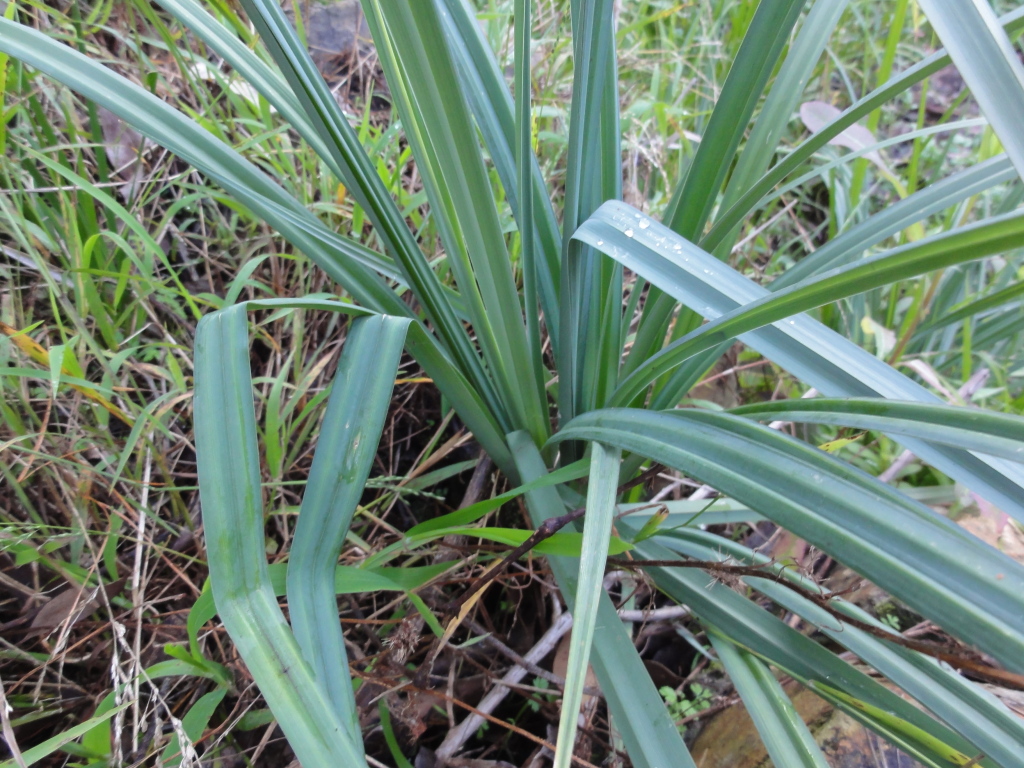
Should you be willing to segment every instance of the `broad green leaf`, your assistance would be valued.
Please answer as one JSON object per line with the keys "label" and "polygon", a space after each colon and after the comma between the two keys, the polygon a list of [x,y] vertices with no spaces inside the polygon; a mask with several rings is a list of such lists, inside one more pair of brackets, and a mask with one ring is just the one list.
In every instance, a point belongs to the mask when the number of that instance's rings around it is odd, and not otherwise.
{"label": "broad green leaf", "polygon": [[244,305],[236,305],[204,317],[197,330],[195,353],[195,428],[200,491],[213,595],[222,621],[300,761],[308,765],[327,764],[365,766],[360,733],[353,733],[335,710],[322,681],[316,679],[281,612],[270,580],[265,550],[259,459],[249,359],[248,326]]}
{"label": "broad green leaf", "polygon": [[998,309],[1011,309],[1024,303],[1024,282],[1020,282],[980,299],[969,301],[949,311],[932,317],[921,326],[918,333],[926,333],[986,312]]}
{"label": "broad green leaf", "polygon": [[933,215],[997,185],[1012,180],[1016,175],[1012,165],[1006,155],[1000,155],[957,172],[889,206],[844,232],[801,260],[771,283],[769,288],[774,292],[825,271],[858,260],[867,249]]}
{"label": "broad green leaf", "polygon": [[692,410],[658,413],[629,409],[609,409],[579,416],[552,439],[602,441],[678,469],[740,501],[859,572],[953,634],[983,649],[1015,672],[1024,669],[1024,566],[970,535],[951,522],[878,481],[827,454],[776,431],[727,414]]}
{"label": "broad green leaf", "polygon": [[883,723],[894,733],[898,733],[910,739],[922,741],[927,744],[943,758],[953,765],[966,766],[970,764],[978,765],[977,756],[969,755],[952,748],[931,736],[922,730],[895,717],[889,712],[857,699],[821,682],[816,681],[811,684],[811,689],[832,699],[838,699],[851,707],[862,710],[877,721]]}
{"label": "broad green leaf", "polygon": [[[699,353],[717,347],[732,338],[807,310],[923,273],[1010,250],[1024,242],[1024,214],[1011,213],[878,254],[849,265],[833,269],[776,292],[766,293],[760,298],[719,317],[666,347],[637,368],[622,384],[614,402],[618,404],[629,402],[657,377]],[[577,232],[576,237],[589,243],[602,242],[602,247],[620,251],[614,257],[628,263],[632,262],[626,248],[637,250],[644,246],[629,235],[613,232],[599,212]],[[658,250],[672,258],[677,253],[669,235]],[[652,238],[661,237],[660,225],[656,225]],[[683,240],[675,241],[683,253]]]}
{"label": "broad green leaf", "polygon": [[[946,750],[935,752],[933,740],[961,751],[970,750],[969,743],[916,707],[870,677],[711,576],[696,569],[663,567],[646,567],[660,589],[676,600],[689,606],[694,613],[729,638],[731,642],[759,656],[806,686],[819,681],[888,712],[894,717],[915,727],[914,735],[922,731],[930,737],[920,741],[905,731],[892,733],[889,727],[857,708],[837,699],[831,703],[868,727],[880,733],[906,752],[927,765],[939,768],[955,768],[941,757]],[[674,553],[654,540],[649,540],[637,545],[635,552],[637,558],[656,560],[672,560]]]}
{"label": "broad green leaf", "polygon": [[[621,180],[617,109],[611,126],[605,108],[609,102],[617,103],[614,65],[611,0],[579,0],[571,5],[573,32],[573,88],[566,167],[561,274],[559,360],[559,412],[563,421],[594,406],[598,391],[608,386],[618,366],[621,316],[622,272],[618,265],[597,257],[589,247],[573,252],[572,233],[604,200],[620,198]],[[614,162],[614,174],[604,168],[609,161]],[[609,307],[609,297],[616,297]]]}
{"label": "broad green leaf", "polygon": [[354,513],[364,491],[384,425],[409,323],[406,319],[377,316],[356,320],[349,328],[323,420],[290,549],[287,590],[290,620],[297,640],[316,677],[324,683],[336,711],[352,734],[360,734],[358,718],[337,609],[334,585],[335,567]]}
{"label": "broad green leaf", "polygon": [[363,6],[396,105],[431,204],[431,213],[438,226],[448,261],[469,311],[474,330],[504,409],[504,423],[529,430],[536,441],[544,438],[549,432],[539,359],[531,358],[524,317],[472,119],[451,60],[438,10],[434,2],[409,5],[395,0],[372,0]]}
{"label": "broad green leaf", "polygon": [[[691,244],[622,203],[606,203],[578,233],[688,307],[710,319],[741,309],[742,305],[765,299],[769,292]],[[803,314],[741,335],[741,340],[830,398],[878,396],[907,401],[939,402],[938,398],[863,349]],[[1002,459],[976,456],[967,452],[907,438],[902,441],[905,446],[943,472],[959,480],[1009,513],[1024,519],[1024,474],[1019,467]],[[653,398],[651,408],[667,408],[676,404]],[[1005,218],[995,224],[996,232],[1016,225]],[[620,404],[630,399],[616,395],[610,403]],[[630,385],[628,379],[619,386],[622,392]]]}
{"label": "broad green leaf", "polygon": [[[980,685],[970,682],[942,663],[905,648],[885,642],[852,625],[843,623],[832,614],[805,597],[779,583],[779,578],[792,581],[816,594],[829,595],[818,583],[792,569],[773,564],[769,558],[758,554],[738,543],[701,531],[689,529],[672,531],[658,539],[660,543],[689,557],[707,560],[723,559],[761,565],[765,568],[765,578],[744,577],[744,581],[785,608],[817,626],[818,630],[856,654],[867,664],[887,677],[973,744],[976,749],[1002,765],[1017,765],[1024,750],[1024,723]],[[831,597],[830,604],[833,608],[889,632],[893,630],[862,610],[838,597]],[[969,751],[971,746],[964,744],[958,748]]]}
{"label": "broad green leaf", "polygon": [[542,278],[543,268],[540,260],[544,253],[538,253],[538,223],[535,216],[533,190],[536,161],[533,149],[532,87],[532,0],[516,0],[514,10],[514,49],[515,134],[516,198],[518,205],[517,225],[519,229],[522,267],[523,298],[527,327],[527,342],[530,346],[530,357],[542,359],[539,318],[533,310],[541,306],[538,302],[538,283]]}
{"label": "broad green leaf", "polygon": [[495,403],[494,387],[487,377],[465,329],[396,204],[385,187],[374,163],[360,144],[357,135],[343,114],[337,101],[285,16],[279,2],[267,0],[243,0],[243,5],[288,81],[298,100],[300,113],[321,141],[312,145],[328,159],[350,194],[366,212],[385,245],[401,267],[405,282],[412,287],[438,335],[444,340],[447,349],[484,397]]}
{"label": "broad green leaf", "polygon": [[[667,226],[689,240],[697,241],[716,203],[718,194],[757,103],[805,3],[795,0],[781,0],[777,2],[759,4],[725,82],[692,161],[686,168],[663,219]],[[649,289],[636,340],[623,368],[623,374],[630,373],[661,347],[676,306],[659,285],[652,284]],[[787,92],[803,75],[801,64],[793,63],[770,96],[764,119],[759,119],[755,129],[762,144],[749,155],[763,153],[769,160],[774,150],[771,135],[778,131],[778,122],[790,96]],[[683,332],[700,324],[694,306],[680,313],[675,327]],[[746,183],[744,177],[754,172],[753,157],[746,159],[741,154],[738,169],[740,183]],[[819,3],[810,23],[815,27],[828,25],[828,19],[822,17],[824,3]],[[698,368],[705,371],[713,360],[707,359]],[[667,385],[669,391],[678,388],[674,382]],[[800,46],[814,43],[804,38]],[[592,405],[597,408],[606,399]]]}
{"label": "broad green leaf", "polygon": [[[526,219],[523,206],[519,203],[517,118],[513,113],[520,108],[514,105],[501,67],[485,39],[474,8],[467,0],[443,0],[438,6],[445,24],[449,48],[459,70],[462,85],[492,161],[501,180],[509,206],[518,223]],[[531,175],[533,203],[531,223],[536,233],[536,277],[539,296],[553,351],[557,357],[559,276],[561,252],[561,235],[556,218],[538,162],[533,157]],[[521,233],[528,228],[520,224]],[[517,24],[520,16],[516,11]]]}

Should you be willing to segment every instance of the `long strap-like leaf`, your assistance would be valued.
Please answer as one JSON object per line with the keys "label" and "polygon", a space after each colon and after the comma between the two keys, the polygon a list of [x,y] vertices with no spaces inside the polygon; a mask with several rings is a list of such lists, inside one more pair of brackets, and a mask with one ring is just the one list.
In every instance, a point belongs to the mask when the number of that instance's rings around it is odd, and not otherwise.
{"label": "long strap-like leaf", "polygon": [[[337,172],[353,197],[366,212],[386,247],[401,268],[405,280],[413,289],[426,314],[449,353],[485,399],[494,404],[493,383],[488,379],[471,340],[441,284],[418,245],[401,212],[384,185],[376,166],[363,148],[332,93],[284,14],[279,2],[267,0],[243,0],[244,8],[287,79],[301,108],[298,129],[308,124],[314,135],[305,136]],[[266,78],[254,84],[258,87]]]}
{"label": "long strap-like leaf", "polygon": [[[949,54],[943,49],[924,59],[863,97],[815,134],[805,140],[767,172],[734,203],[717,217],[712,228],[699,243],[708,250],[715,250],[743,218],[756,209],[773,188],[805,163],[813,154],[856,122],[923,79],[947,66],[951,60]],[[1004,15],[999,21],[1007,32],[1020,30],[1024,25],[1024,8],[1018,8]]]}
{"label": "long strap-like leaf", "polygon": [[[578,234],[618,260],[706,318],[736,312],[720,322],[732,322],[745,313],[741,305],[770,300],[768,291],[656,222],[641,227],[637,224],[646,220],[641,213],[622,203],[607,202]],[[938,398],[882,361],[806,315],[798,315],[744,334],[740,339],[826,395],[834,397],[880,396],[896,399],[938,403]],[[1024,471],[1003,459],[976,456],[968,452],[907,438],[901,442],[938,469],[958,479],[1005,510],[1024,520]],[[1024,220],[1013,214],[950,233],[947,240],[920,244],[922,249],[937,247],[935,259],[947,257],[942,243],[969,256],[972,250],[964,244],[974,236],[991,237],[990,244],[997,248],[1010,247],[1020,239],[1018,229]],[[654,408],[670,408],[674,403],[654,400]],[[913,251],[914,244],[901,253],[917,256],[926,251]],[[711,335],[717,329],[711,326],[698,332]],[[858,280],[866,276],[849,267]],[[818,291],[820,284],[811,284],[809,291]],[[690,344],[698,334],[682,343]],[[625,397],[612,402],[629,402]]]}
{"label": "long strap-like leaf", "polygon": [[[867,664],[896,684],[974,745],[976,753],[981,752],[1004,768],[1024,766],[1024,722],[980,685],[969,681],[945,664],[881,639],[842,621],[819,605],[779,582],[782,578],[794,582],[815,594],[830,597],[820,584],[788,567],[773,564],[768,557],[754,552],[743,545],[695,528],[678,528],[656,537],[655,541],[686,556],[703,560],[733,560],[765,567],[764,577],[744,577],[744,581],[782,606],[812,623],[824,634],[856,654]],[[890,632],[894,631],[861,609],[834,596],[830,601],[831,608]],[[628,522],[622,529],[629,530]]]}
{"label": "long strap-like leaf", "polygon": [[195,431],[201,502],[211,584],[217,609],[240,654],[300,760],[305,765],[365,766],[360,735],[336,710],[322,680],[315,677],[277,603],[267,566],[259,457],[249,357],[247,306],[241,303],[202,318],[197,329],[195,356]]}
{"label": "long strap-like leaf", "polygon": [[431,213],[441,234],[448,261],[466,306],[500,401],[495,407],[498,420],[510,429],[526,429],[539,441],[549,433],[545,394],[541,391],[540,360],[531,358],[524,317],[471,114],[458,84],[457,72],[447,48],[444,28],[434,1],[411,4],[388,0],[366,1],[364,8],[389,85],[431,204]]}
{"label": "long strap-like leaf", "polygon": [[358,718],[337,609],[334,581],[338,556],[372,466],[387,413],[409,321],[380,315],[355,321],[350,328],[328,402],[290,550],[288,574],[288,603],[293,630],[308,663],[325,687],[337,712],[353,733],[359,733]]}
{"label": "long strap-like leaf", "polygon": [[732,409],[731,413],[761,420],[777,420],[839,425],[911,436],[934,443],[948,445],[1002,457],[1017,462],[1024,462],[1024,417],[999,413],[978,408],[969,408],[950,405],[895,401],[881,398],[861,398],[839,399],[816,398],[767,402]]}
{"label": "long strap-like leaf", "polygon": [[742,502],[840,560],[956,635],[990,653],[1010,669],[1024,671],[1024,567],[925,507],[835,458],[776,431],[727,414],[688,410],[659,413],[629,409],[609,409],[579,416],[552,439],[602,441],[674,467]]}
{"label": "long strap-like leaf", "polygon": [[[707,574],[692,568],[655,567],[647,569],[660,589],[676,600],[688,605],[695,614],[729,637],[730,641],[753,652],[808,687],[824,684],[844,695],[828,699],[834,706],[878,733],[926,765],[941,768],[953,768],[958,764],[947,759],[950,753],[963,754],[964,762],[976,756],[972,744],[872,678],[732,589]],[[636,544],[635,557],[654,560],[672,560],[674,552],[652,539]],[[884,720],[875,716],[860,704],[888,714]]]}
{"label": "long strap-like leaf", "polygon": [[556,768],[568,768],[573,753],[579,713],[603,587],[604,572],[613,521],[621,451],[595,442],[592,446],[590,479],[587,497],[583,542],[573,615],[574,619],[554,764]]}
{"label": "long strap-like leaf", "polygon": [[717,199],[717,195],[732,163],[733,157],[747,127],[750,118],[788,38],[805,5],[805,0],[778,0],[759,4],[746,35],[734,61],[694,158],[677,188],[665,217],[665,223],[672,229],[690,239],[699,237]]}
{"label": "long strap-like leaf", "polygon": [[727,638],[709,628],[708,637],[726,671],[741,697],[746,710],[762,738],[774,765],[796,768],[828,768],[828,763],[800,715],[765,663],[749,652],[732,644]]}
{"label": "long strap-like leaf", "polygon": [[[561,235],[544,179],[531,147],[530,154],[530,171],[533,202],[530,214],[526,213],[525,202],[520,202],[518,175],[518,113],[522,105],[512,101],[503,72],[483,33],[474,9],[467,0],[441,0],[439,7],[448,37],[449,49],[461,76],[461,83],[495,168],[502,182],[509,205],[522,233],[531,226],[535,233],[536,262],[535,267],[538,293],[554,354],[557,355],[559,313],[558,308]],[[516,21],[518,26],[520,17],[517,12]]]}

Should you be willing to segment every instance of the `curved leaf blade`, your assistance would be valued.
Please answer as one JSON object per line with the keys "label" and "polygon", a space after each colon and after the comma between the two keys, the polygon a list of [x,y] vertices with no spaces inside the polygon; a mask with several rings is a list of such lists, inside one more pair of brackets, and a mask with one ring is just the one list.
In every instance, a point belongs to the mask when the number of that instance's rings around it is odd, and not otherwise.
{"label": "curved leaf blade", "polygon": [[[689,606],[694,613],[727,636],[730,641],[754,653],[785,672],[806,686],[823,683],[843,692],[849,698],[869,703],[912,727],[894,731],[889,724],[881,722],[842,699],[829,699],[830,703],[889,740],[925,764],[939,768],[956,768],[943,757],[949,749],[935,750],[935,741],[964,753],[971,751],[971,744],[875,680],[709,575],[690,568],[650,567],[644,570],[650,573],[659,587],[676,600]],[[652,560],[671,560],[674,552],[651,539],[638,544],[635,550],[637,557]],[[922,731],[928,738],[917,738]]]}
{"label": "curved leaf blade", "polygon": [[992,654],[1009,669],[1024,671],[1024,567],[928,509],[863,473],[822,452],[768,428],[731,415],[692,410],[657,413],[630,409],[608,409],[579,416],[552,439],[602,441],[676,468],[742,502],[851,567],[954,634]]}
{"label": "curved leaf blade", "polygon": [[291,624],[299,646],[317,678],[322,681],[338,715],[354,735],[359,733],[358,717],[337,608],[334,584],[338,557],[358,503],[364,491],[382,433],[409,323],[407,319],[374,316],[353,321],[349,329],[325,414],[290,549],[287,592]]}
{"label": "curved leaf blade", "polygon": [[[610,202],[603,205],[579,235],[593,241],[602,250],[704,317],[713,319],[768,296],[768,291],[677,235],[622,203]],[[939,403],[936,396],[846,339],[803,314],[741,335],[739,339],[829,397],[881,397]],[[910,438],[903,440],[905,446],[943,472],[959,480],[1017,518],[1024,519],[1024,474],[1019,467],[1002,459],[976,456],[968,452],[929,444]],[[655,397],[651,404],[654,409],[671,407],[676,403]],[[614,405],[630,401],[618,394],[609,401]]]}
{"label": "curved leaf blade", "polygon": [[[848,649],[920,702],[987,757],[981,764],[989,764],[991,759],[1001,766],[1021,766],[1024,753],[1024,723],[986,690],[967,680],[944,664],[898,645],[887,643],[852,625],[843,623],[835,616],[793,590],[777,582],[780,578],[791,581],[827,598],[833,608],[889,632],[893,630],[862,610],[838,597],[831,597],[820,585],[789,568],[773,565],[769,559],[737,543],[703,531],[678,529],[658,537],[657,541],[686,556],[706,560],[727,559],[764,566],[765,578],[743,577],[743,581],[781,606],[815,625],[821,632]],[[969,745],[956,745],[957,750],[970,750]]]}
{"label": "curved leaf blade", "polygon": [[330,764],[364,766],[361,740],[336,713],[322,684],[315,678],[277,604],[266,561],[258,447],[249,360],[248,326],[244,305],[236,305],[203,317],[197,330],[195,357],[195,428],[200,489],[212,589],[218,611],[237,648],[298,756],[307,765]]}
{"label": "curved leaf blade", "polygon": [[935,443],[961,447],[965,449],[1002,457],[1012,461],[1024,462],[1024,418],[975,408],[888,400],[879,398],[853,399],[820,399],[814,398],[763,403],[731,409],[730,413],[760,420],[778,420],[847,426],[909,436]]}
{"label": "curved leaf blade", "polygon": [[774,765],[798,768],[828,768],[828,763],[793,704],[764,662],[749,652],[732,644],[726,637],[709,627],[708,635],[719,659],[737,690],[766,747]]}

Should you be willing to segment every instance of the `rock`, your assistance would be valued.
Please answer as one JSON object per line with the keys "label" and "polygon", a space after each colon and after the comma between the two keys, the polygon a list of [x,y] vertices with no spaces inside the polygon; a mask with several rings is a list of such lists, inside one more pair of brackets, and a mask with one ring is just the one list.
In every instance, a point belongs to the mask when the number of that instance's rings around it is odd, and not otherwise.
{"label": "rock", "polygon": [[[848,716],[836,710],[812,692],[794,683],[785,686],[800,716],[804,719],[832,768],[876,768],[883,765],[889,768],[923,768],[918,763]],[[771,768],[773,764],[755,727],[741,703],[716,715],[704,728],[690,749],[698,768]]]}
{"label": "rock", "polygon": [[375,63],[375,52],[370,31],[358,0],[341,0],[324,4],[306,0],[302,2],[284,2],[285,14],[294,22],[295,8],[300,9],[308,46],[312,59],[325,77],[329,79],[344,72],[350,71],[371,60]]}

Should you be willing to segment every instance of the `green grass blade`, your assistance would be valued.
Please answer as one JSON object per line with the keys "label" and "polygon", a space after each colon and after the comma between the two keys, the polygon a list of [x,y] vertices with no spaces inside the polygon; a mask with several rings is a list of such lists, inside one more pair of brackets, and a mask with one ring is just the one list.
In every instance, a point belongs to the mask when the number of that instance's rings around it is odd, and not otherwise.
{"label": "green grass blade", "polygon": [[[270,224],[365,306],[397,316],[408,315],[408,306],[371,269],[399,278],[392,265],[365,247],[332,232],[256,168],[192,120],[106,68],[31,29],[0,18],[0,49],[8,52],[106,107],[144,134],[182,157],[222,186]],[[453,402],[461,405],[464,420],[503,471],[516,473],[496,420],[501,411],[485,400],[442,350],[437,340],[417,324],[409,339],[410,351]]]}
{"label": "green grass blade", "polygon": [[952,207],[999,184],[1007,182],[1017,177],[1012,165],[1006,155],[1000,155],[949,176],[895,203],[834,238],[787,270],[770,284],[770,290],[776,291],[829,269],[841,266],[861,257],[867,249],[921,221],[932,215]]}
{"label": "green grass blade", "polygon": [[[724,212],[720,212],[710,230],[698,243],[708,251],[715,251],[743,219],[759,207],[774,187],[803,165],[813,154],[856,122],[927,77],[950,64],[951,60],[948,54],[943,50],[932,54],[865,96],[838,116],[829,124],[802,142],[790,153],[773,167]],[[999,20],[1007,32],[1016,32],[1024,27],[1024,7],[1003,15]]]}
{"label": "green grass blade", "polygon": [[[591,661],[615,724],[625,742],[632,762],[638,768],[663,768],[667,766],[694,766],[679,733],[608,597],[602,594],[598,601],[597,621],[603,629],[594,638]],[[537,448],[527,434],[515,433],[508,437],[523,482],[535,481],[547,474],[547,469]],[[564,514],[567,510],[557,490],[550,487],[528,492],[525,497],[533,525],[540,526],[547,518]],[[572,611],[575,607],[577,562],[567,558],[549,557],[549,562],[561,592]]]}
{"label": "green grass blade", "polygon": [[[805,618],[818,626],[819,631],[850,650],[925,706],[974,745],[977,750],[1000,766],[1024,766],[1024,727],[1020,719],[988,692],[935,660],[896,645],[888,644],[849,624],[838,626],[835,617],[794,592],[767,579],[751,579],[749,583],[785,608]],[[869,615],[854,606],[839,600],[833,600],[832,605],[863,621],[876,624]]]}
{"label": "green grass blade", "polygon": [[433,2],[410,5],[393,0],[375,0],[363,6],[377,50],[427,192],[457,284],[468,308],[476,335],[505,410],[506,422],[527,430],[538,440],[549,432],[544,393],[538,389],[540,360],[531,358],[521,306],[471,115],[458,85],[457,73],[451,60],[438,10]]}
{"label": "green grass blade", "polygon": [[690,410],[659,413],[629,409],[609,409],[579,416],[552,440],[580,439],[606,442],[678,469],[744,503],[859,572],[947,630],[986,651],[1015,672],[1024,669],[1024,567],[915,501],[827,454],[776,431],[727,414]]}
{"label": "green grass blade", "polygon": [[595,442],[592,446],[591,466],[584,522],[583,542],[573,615],[573,625],[554,763],[555,768],[568,768],[573,754],[578,720],[599,606],[599,600],[603,593],[603,580],[612,527],[621,454],[619,450]]}
{"label": "green grass blade", "polygon": [[[532,10],[531,0],[516,0],[514,11],[514,54],[516,191],[519,208],[517,217],[520,239],[522,267],[523,297],[526,319],[526,331],[530,357],[534,359],[542,359],[539,317],[534,310],[538,308],[538,281],[542,279],[537,246],[538,229],[534,211],[533,177],[536,160],[532,146],[532,76],[531,72]],[[541,381],[537,384],[542,391],[545,383]],[[541,373],[539,366],[536,373]]]}
{"label": "green grass blade", "polygon": [[[614,56],[611,0],[580,0],[571,4],[573,33],[573,84],[566,166],[560,301],[559,411],[563,421],[588,408],[586,388],[594,380],[586,366],[604,362],[596,335],[611,318],[605,316],[604,288],[621,287],[621,272],[609,271],[607,262],[585,247],[578,255],[572,252],[571,237],[577,226],[605,200],[619,196],[617,183],[609,181],[604,169],[610,128],[604,118],[604,104],[618,84],[608,81],[608,58]],[[618,165],[620,153],[615,150],[612,156]],[[613,142],[617,151],[618,139],[616,135]]]}
{"label": "green grass blade", "polygon": [[[329,163],[333,161],[327,145],[313,127],[295,95],[281,76],[240,40],[233,31],[224,26],[195,0],[159,0],[159,4],[227,62],[244,80],[255,88],[310,144],[321,158]],[[341,176],[340,167],[332,169]]]}
{"label": "green grass blade", "polygon": [[1002,143],[1020,176],[1024,179],[1024,136],[1019,129],[1024,123],[1024,67],[994,12],[988,0],[963,0],[953,3],[936,0],[921,0],[921,7]]}
{"label": "green grass blade", "polygon": [[573,46],[573,97],[571,105],[563,219],[563,256],[573,230],[607,197],[601,194],[607,192],[602,165],[604,158],[595,163],[599,151],[605,149],[602,139],[602,108],[607,95],[605,89],[615,92],[618,83],[606,83],[608,57],[614,57],[614,42],[612,34],[612,0],[577,0],[572,6]]}
{"label": "green grass blade", "polygon": [[114,72],[31,28],[0,18],[0,49],[43,72],[113,112],[147,136],[192,164],[273,226],[285,237],[349,290],[362,304],[399,315],[408,311],[389,288],[370,269],[398,278],[391,264],[361,245],[333,233],[265,174],[194,121]]}
{"label": "green grass blade", "polygon": [[778,420],[837,425],[910,436],[931,442],[955,446],[1005,458],[1012,461],[1024,462],[1024,418],[975,408],[870,398],[866,399],[807,399],[776,401],[735,408],[730,413],[760,420]]}
{"label": "green grass blade", "polygon": [[585,458],[553,471],[534,481],[517,487],[505,493],[438,517],[427,520],[414,526],[405,533],[407,539],[449,527],[469,525],[508,502],[528,492],[549,486],[567,483],[587,476],[589,472],[589,463]]}
{"label": "green grass blade", "polygon": [[[774,292],[826,269],[837,267],[860,257],[866,249],[935,213],[957,204],[996,185],[1016,178],[1016,173],[1008,159],[1004,155],[986,161],[941,180],[879,212],[833,239],[786,271],[766,287]],[[653,294],[656,298],[647,301],[651,311],[646,310],[632,352],[623,370],[625,377],[659,351],[674,306],[669,296]],[[678,400],[707,369],[716,354],[712,351],[710,355],[702,354],[681,366],[663,389],[663,402]],[[710,235],[701,242],[701,247],[709,247],[717,241]]]}
{"label": "green grass blade", "polygon": [[409,321],[405,319],[377,316],[355,320],[350,326],[328,402],[290,550],[288,574],[288,605],[294,634],[315,676],[322,681],[338,715],[353,735],[359,733],[358,717],[337,608],[334,584],[338,556],[373,463],[387,413]]}
{"label": "green grass blade", "polygon": [[[817,0],[810,9],[787,55],[754,123],[744,148],[729,179],[721,204],[725,210],[766,171],[775,154],[781,139],[804,93],[807,84],[838,22],[849,4],[849,0]],[[734,237],[728,237],[724,242],[730,242]]]}
{"label": "green grass blade", "polygon": [[[224,698],[227,692],[226,688],[219,688],[201,696],[181,719],[181,727],[188,739],[194,743],[200,740],[208,725],[213,714]],[[161,760],[168,768],[179,768],[183,758],[180,735],[176,733],[172,737],[170,742],[164,750]]]}
{"label": "green grass blade", "polygon": [[1013,285],[976,301],[971,301],[924,323],[918,333],[927,333],[974,316],[997,309],[1009,309],[1017,305],[1024,297],[1024,281]]}
{"label": "green grass blade", "polygon": [[97,726],[104,723],[120,712],[131,706],[132,702],[127,702],[107,710],[101,714],[86,720],[32,747],[21,752],[21,762],[11,758],[0,763],[0,768],[20,768],[20,765],[29,766],[36,764]]}
{"label": "green grass blade", "polygon": [[[585,236],[604,241],[608,253],[704,317],[714,318],[766,297],[769,292],[653,221],[645,229],[637,225],[645,217],[622,203],[607,203],[592,219]],[[742,335],[741,340],[829,397],[879,397],[937,403],[939,398],[869,353],[804,314]],[[1024,476],[1019,467],[1001,459],[975,456],[965,451],[935,446],[907,437],[904,444],[935,467],[962,482],[1011,514],[1024,518],[1024,506],[1021,502]],[[676,402],[654,399],[651,406],[656,409],[673,407]],[[613,402],[628,402],[624,397]]]}
{"label": "green grass blade", "polygon": [[266,560],[258,448],[249,361],[248,327],[245,305],[236,305],[204,317],[197,330],[195,356],[195,428],[200,489],[211,582],[217,609],[240,654],[282,728],[300,761],[307,765],[365,765],[359,734],[350,732],[333,707],[324,687],[314,676],[280,610],[271,583]]}
{"label": "green grass blade", "polygon": [[[718,192],[758,100],[803,5],[797,1],[760,5],[751,23],[693,160],[677,187],[664,220],[672,229],[695,241],[703,233],[704,225],[715,204]],[[760,164],[769,161],[791,111],[790,102],[803,92],[799,84],[807,75],[808,60],[816,58],[813,50],[827,35],[833,11],[841,11],[844,4],[823,2],[815,4],[758,117],[747,145],[757,150],[742,153],[726,192],[726,201],[740,185],[745,186]],[[623,376],[630,373],[661,347],[674,313],[675,305],[657,286],[652,285],[643,312],[637,338],[623,368]],[[699,318],[689,309],[683,309],[676,327],[686,329],[699,324]],[[673,390],[679,384],[671,380],[667,386]]]}
{"label": "green grass blade", "polygon": [[709,628],[708,636],[717,655],[740,696],[764,743],[774,765],[798,768],[828,768],[828,763],[803,720],[782,688],[765,663],[752,654],[734,645],[724,636]]}
{"label": "green grass blade", "polygon": [[689,239],[695,240],[702,234],[737,149],[767,82],[805,5],[804,0],[779,0],[775,2],[759,4],[735,59],[693,160],[676,190],[664,220],[669,227]]}

